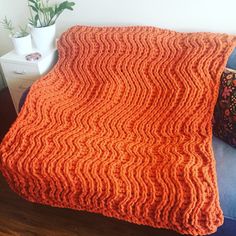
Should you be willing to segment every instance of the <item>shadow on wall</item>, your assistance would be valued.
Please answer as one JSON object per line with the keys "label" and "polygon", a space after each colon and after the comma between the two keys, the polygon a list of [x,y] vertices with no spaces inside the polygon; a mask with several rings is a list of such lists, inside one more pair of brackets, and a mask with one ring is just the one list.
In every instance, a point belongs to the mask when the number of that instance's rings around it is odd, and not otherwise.
{"label": "shadow on wall", "polygon": [[2,90],[5,86],[6,88],[5,84],[2,74],[1,69],[0,71],[0,90]]}

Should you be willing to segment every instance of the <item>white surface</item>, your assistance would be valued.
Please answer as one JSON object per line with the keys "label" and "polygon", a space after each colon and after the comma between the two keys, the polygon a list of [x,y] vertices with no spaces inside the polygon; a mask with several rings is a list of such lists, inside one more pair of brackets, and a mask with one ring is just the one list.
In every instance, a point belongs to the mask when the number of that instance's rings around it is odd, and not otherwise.
{"label": "white surface", "polygon": [[11,95],[16,112],[18,113],[18,107],[21,96],[24,91],[29,87],[42,75],[47,73],[52,67],[56,61],[56,50],[52,50],[54,51],[49,52],[42,57],[39,61],[31,62],[25,60],[23,56],[19,56],[12,51],[0,58],[0,60],[5,79]]}
{"label": "white surface", "polygon": [[[25,59],[25,55],[22,55],[16,54],[14,50],[11,51],[1,57],[0,59],[1,63],[2,61],[7,62],[13,62],[19,64],[42,64],[40,63],[46,59],[44,58],[50,57],[48,56],[52,55],[52,51],[56,51],[56,49],[54,49],[54,50],[41,53],[42,57],[39,60],[35,61],[28,61]],[[32,52],[36,52],[39,50],[35,49],[32,49]]]}
{"label": "white surface", "polygon": [[17,38],[11,37],[12,43],[13,41],[14,48],[16,53],[20,55],[29,54],[31,51],[32,53],[32,48],[31,35],[26,35],[28,36]]}
{"label": "white surface", "polygon": [[56,29],[55,24],[47,27],[39,28],[30,27],[30,30],[34,44],[35,48],[36,48],[41,52],[46,52],[53,49],[55,46]]}
{"label": "white surface", "polygon": [[[76,24],[99,25],[150,25],[182,31],[200,31],[223,32],[236,34],[236,0],[74,0],[76,4],[74,11],[65,11],[59,18],[57,22],[57,35],[59,35],[69,27]],[[27,0],[12,0],[8,1],[4,0],[0,0],[0,20],[6,15],[13,20],[16,25],[26,23],[29,14],[27,6]],[[0,30],[0,55],[2,55],[13,48],[6,32]],[[59,0],[50,0],[51,3]]]}

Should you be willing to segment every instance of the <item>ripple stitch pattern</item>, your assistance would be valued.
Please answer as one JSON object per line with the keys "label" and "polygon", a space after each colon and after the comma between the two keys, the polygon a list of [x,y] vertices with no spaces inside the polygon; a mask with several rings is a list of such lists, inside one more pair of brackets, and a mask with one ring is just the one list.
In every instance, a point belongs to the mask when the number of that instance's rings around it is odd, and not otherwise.
{"label": "ripple stitch pattern", "polygon": [[38,80],[32,87],[22,110],[1,144],[0,151],[0,169],[12,189],[24,198],[30,201],[53,206],[93,212],[139,224],[174,230],[184,234],[201,235],[213,233],[223,222],[223,217],[219,202],[215,165],[212,147],[212,132],[211,121],[217,97],[220,78],[228,57],[236,42],[235,37],[223,34],[201,33],[182,33],[150,27],[99,27],[75,26],[63,34],[58,43],[59,61],[50,73]]}

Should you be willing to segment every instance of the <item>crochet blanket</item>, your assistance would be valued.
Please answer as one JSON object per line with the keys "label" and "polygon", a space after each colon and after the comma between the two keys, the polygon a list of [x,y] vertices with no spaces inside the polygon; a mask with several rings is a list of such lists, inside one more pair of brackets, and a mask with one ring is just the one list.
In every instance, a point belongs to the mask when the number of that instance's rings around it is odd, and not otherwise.
{"label": "crochet blanket", "polygon": [[212,132],[211,121],[217,97],[220,78],[228,57],[236,43],[236,38],[228,35],[207,33],[182,33],[150,27],[97,27],[75,26],[63,34],[58,43],[59,61],[51,72],[39,80],[32,86],[24,106],[15,122],[1,144],[0,151],[0,168],[10,186],[14,191],[30,201],[49,205],[93,212],[143,225],[172,229],[184,234],[201,235],[213,233],[223,223],[223,217],[219,202],[214,158],[212,148]]}

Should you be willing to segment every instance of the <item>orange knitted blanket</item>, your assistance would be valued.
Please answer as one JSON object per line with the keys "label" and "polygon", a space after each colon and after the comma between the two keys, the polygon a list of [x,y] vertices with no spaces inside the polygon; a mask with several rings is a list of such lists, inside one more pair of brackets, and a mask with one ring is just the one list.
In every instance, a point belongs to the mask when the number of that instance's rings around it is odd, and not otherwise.
{"label": "orange knitted blanket", "polygon": [[144,225],[172,229],[184,234],[201,235],[213,233],[223,223],[223,217],[219,202],[215,165],[212,147],[212,135],[211,120],[218,93],[219,80],[229,55],[236,43],[236,38],[228,35],[207,33],[181,33],[150,27],[96,27],[76,26],[64,33],[58,43],[59,61],[51,72],[36,82],[32,87],[22,110],[0,146],[0,169],[13,190],[29,201],[61,207],[90,211]]}

